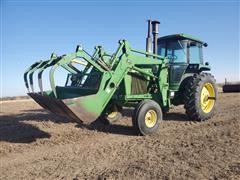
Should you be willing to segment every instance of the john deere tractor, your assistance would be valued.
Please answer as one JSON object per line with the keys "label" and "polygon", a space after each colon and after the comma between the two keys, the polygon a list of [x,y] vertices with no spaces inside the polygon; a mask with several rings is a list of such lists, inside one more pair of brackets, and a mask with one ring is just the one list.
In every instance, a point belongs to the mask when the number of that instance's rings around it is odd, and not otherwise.
{"label": "john deere tractor", "polygon": [[[217,90],[214,77],[209,73],[205,73],[210,70],[209,64],[203,62],[203,54],[202,49],[208,44],[192,36],[184,34],[178,34],[166,36],[158,38],[159,28],[159,22],[148,20],[148,35],[146,41],[146,51],[137,50],[132,48],[127,40],[119,40],[119,46],[114,54],[110,54],[105,51],[102,46],[96,46],[92,55],[85,51],[82,46],[77,46],[76,51],[72,53],[59,56],[53,53],[48,60],[36,62],[27,69],[24,74],[24,79],[29,95],[42,107],[54,113],[65,116],[81,123],[91,123],[99,118],[104,119],[111,123],[121,119],[122,109],[126,107],[135,107],[132,118],[133,126],[137,133],[143,135],[152,134],[158,130],[163,116],[171,107],[183,104],[189,119],[197,121],[203,121],[212,117],[214,113],[217,100]],[[56,85],[54,77],[55,71],[59,68],[66,70],[67,74],[65,85],[61,86]],[[47,91],[43,91],[42,75],[47,68],[50,68],[50,82],[51,90]],[[38,78],[39,92],[34,92],[33,74],[38,72]]]}

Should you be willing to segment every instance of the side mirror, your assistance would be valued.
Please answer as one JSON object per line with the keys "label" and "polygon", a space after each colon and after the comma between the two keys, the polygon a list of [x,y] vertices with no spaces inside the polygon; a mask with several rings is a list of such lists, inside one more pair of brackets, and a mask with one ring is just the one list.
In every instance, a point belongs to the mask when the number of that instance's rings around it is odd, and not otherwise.
{"label": "side mirror", "polygon": [[206,43],[204,43],[203,46],[206,47],[209,45]]}
{"label": "side mirror", "polygon": [[209,62],[205,62],[205,66],[209,66]]}

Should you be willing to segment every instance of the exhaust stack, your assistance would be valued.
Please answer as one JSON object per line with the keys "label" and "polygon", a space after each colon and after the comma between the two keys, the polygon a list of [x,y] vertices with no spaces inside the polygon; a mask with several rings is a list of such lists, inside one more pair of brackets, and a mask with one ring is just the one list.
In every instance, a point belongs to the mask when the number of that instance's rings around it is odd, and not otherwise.
{"label": "exhaust stack", "polygon": [[152,24],[152,28],[153,40],[153,53],[156,54],[157,54],[157,49],[158,51],[157,44],[157,40],[159,32],[159,26],[160,22],[158,21],[152,21],[151,24]]}
{"label": "exhaust stack", "polygon": [[146,52],[147,52],[151,53],[152,51],[152,21],[150,20],[148,20],[148,34],[146,40]]}

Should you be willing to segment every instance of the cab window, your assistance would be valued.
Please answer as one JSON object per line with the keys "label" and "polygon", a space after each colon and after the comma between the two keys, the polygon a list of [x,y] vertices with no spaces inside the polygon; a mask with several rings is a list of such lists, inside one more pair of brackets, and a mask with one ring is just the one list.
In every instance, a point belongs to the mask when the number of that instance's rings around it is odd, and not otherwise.
{"label": "cab window", "polygon": [[165,42],[161,42],[163,43],[159,43],[158,46],[158,55],[165,57],[165,53],[166,49],[165,46]]}
{"label": "cab window", "polygon": [[158,44],[158,54],[162,56],[164,56],[168,59],[170,63],[186,63],[187,61],[187,45],[186,41],[177,40],[173,40],[175,41],[162,42]]}
{"label": "cab window", "polygon": [[189,60],[191,64],[200,64],[202,62],[202,58],[201,54],[202,48],[200,44],[199,43],[191,42],[189,46]]}
{"label": "cab window", "polygon": [[177,63],[186,63],[187,57],[186,51],[187,47],[186,42],[178,40],[176,41],[172,41],[171,43],[171,41],[167,43],[167,51],[166,55],[167,57],[170,61],[170,62]]}

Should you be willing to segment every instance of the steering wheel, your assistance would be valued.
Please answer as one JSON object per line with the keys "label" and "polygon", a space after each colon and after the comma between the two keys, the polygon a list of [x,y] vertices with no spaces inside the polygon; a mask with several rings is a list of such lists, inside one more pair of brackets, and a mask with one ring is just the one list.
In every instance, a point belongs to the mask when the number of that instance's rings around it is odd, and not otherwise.
{"label": "steering wheel", "polygon": [[166,58],[170,60],[171,61],[175,60],[179,57],[175,56],[177,55],[167,54]]}

